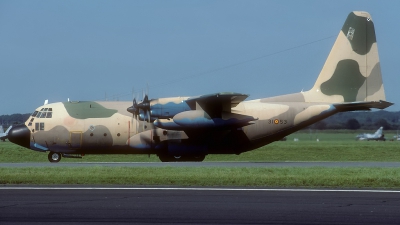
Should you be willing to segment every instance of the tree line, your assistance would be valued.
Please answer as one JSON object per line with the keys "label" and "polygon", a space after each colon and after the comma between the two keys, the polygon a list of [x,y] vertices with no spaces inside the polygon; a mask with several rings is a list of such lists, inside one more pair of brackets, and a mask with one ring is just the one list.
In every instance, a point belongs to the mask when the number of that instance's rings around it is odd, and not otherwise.
{"label": "tree line", "polygon": [[400,112],[390,112],[382,110],[377,111],[373,111],[349,112],[342,112],[327,118],[312,125],[308,128],[323,130],[336,129],[345,129],[356,130],[360,129],[365,130],[375,130],[382,126],[384,130],[396,130],[400,129]]}
{"label": "tree line", "polygon": [[4,128],[6,128],[11,125],[16,124],[21,124],[25,122],[29,117],[31,115],[30,113],[22,114],[16,113],[18,114],[5,115],[1,115],[0,118],[0,124],[3,125]]}

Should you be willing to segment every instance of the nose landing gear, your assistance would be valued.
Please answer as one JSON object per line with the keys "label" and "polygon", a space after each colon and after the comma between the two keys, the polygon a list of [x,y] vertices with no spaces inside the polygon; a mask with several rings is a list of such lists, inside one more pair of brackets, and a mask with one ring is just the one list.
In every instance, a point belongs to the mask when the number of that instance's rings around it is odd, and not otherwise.
{"label": "nose landing gear", "polygon": [[61,159],[61,154],[59,153],[53,152],[49,152],[48,156],[48,160],[52,163],[56,163],[60,161]]}

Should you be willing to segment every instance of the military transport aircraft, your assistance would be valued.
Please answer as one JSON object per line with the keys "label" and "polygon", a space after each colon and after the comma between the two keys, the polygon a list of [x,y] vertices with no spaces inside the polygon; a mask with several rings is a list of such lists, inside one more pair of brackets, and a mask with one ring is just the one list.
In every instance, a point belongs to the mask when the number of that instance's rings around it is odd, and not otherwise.
{"label": "military transport aircraft", "polygon": [[366,133],[360,134],[356,136],[356,140],[361,140],[359,141],[365,140],[370,141],[368,140],[384,141],[386,140],[383,133],[383,127],[381,127],[373,134]]}
{"label": "military transport aircraft", "polygon": [[392,105],[385,98],[373,20],[368,12],[352,12],[348,16],[320,73],[313,87],[308,91],[280,96],[244,101],[249,95],[237,93],[225,92],[192,97],[181,97],[150,99],[146,94],[141,102],[111,102],[71,101],[47,104],[37,108],[27,121],[23,124],[12,127],[8,134],[8,139],[12,142],[29,149],[41,152],[49,152],[48,156],[49,162],[57,162],[63,157],[80,157],[86,154],[156,154],[161,161],[201,161],[209,154],[238,154],[255,149],[280,139],[294,132],[339,112],[360,110],[383,109]]}

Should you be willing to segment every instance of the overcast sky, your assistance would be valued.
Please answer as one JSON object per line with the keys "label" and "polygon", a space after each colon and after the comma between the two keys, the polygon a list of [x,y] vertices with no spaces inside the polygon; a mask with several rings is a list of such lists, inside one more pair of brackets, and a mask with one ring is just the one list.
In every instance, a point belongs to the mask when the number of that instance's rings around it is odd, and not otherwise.
{"label": "overcast sky", "polygon": [[107,100],[132,101],[132,88],[139,93],[148,85],[150,98],[185,96],[193,96],[226,91],[250,94],[250,99],[300,92],[312,87],[349,12],[356,10],[368,11],[374,20],[387,100],[396,103],[387,110],[400,111],[400,78],[399,73],[400,34],[399,17],[400,1],[240,1],[205,1],[98,1],[8,1],[0,0],[0,63],[1,83],[0,114],[30,113],[47,99],[51,102],[71,100]]}

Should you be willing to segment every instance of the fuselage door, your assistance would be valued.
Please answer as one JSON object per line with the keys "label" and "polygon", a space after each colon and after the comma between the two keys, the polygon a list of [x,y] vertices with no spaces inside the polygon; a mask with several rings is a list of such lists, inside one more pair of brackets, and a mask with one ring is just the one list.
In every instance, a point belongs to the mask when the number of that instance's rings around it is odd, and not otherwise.
{"label": "fuselage door", "polygon": [[82,144],[82,131],[71,131],[70,134],[69,147],[72,149],[80,149]]}

